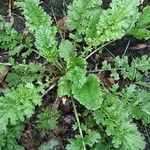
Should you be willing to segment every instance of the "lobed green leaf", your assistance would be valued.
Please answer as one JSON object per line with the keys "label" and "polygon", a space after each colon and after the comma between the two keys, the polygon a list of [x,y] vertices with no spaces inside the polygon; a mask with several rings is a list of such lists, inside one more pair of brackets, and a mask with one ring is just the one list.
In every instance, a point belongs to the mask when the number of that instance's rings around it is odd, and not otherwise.
{"label": "lobed green leaf", "polygon": [[101,88],[100,89],[98,78],[94,75],[89,75],[87,78],[87,80],[84,85],[80,88],[76,88],[76,86],[73,86],[73,97],[77,100],[88,109],[91,110],[95,110],[100,108],[103,101],[103,98]]}

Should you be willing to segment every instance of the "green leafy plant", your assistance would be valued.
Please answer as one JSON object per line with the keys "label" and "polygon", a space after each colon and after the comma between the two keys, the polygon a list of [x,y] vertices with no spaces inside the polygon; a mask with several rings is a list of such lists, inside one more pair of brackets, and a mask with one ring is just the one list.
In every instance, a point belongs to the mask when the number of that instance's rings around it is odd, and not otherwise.
{"label": "green leafy plant", "polygon": [[142,58],[137,58],[133,59],[130,65],[129,66],[129,61],[127,56],[125,56],[122,58],[121,59],[118,55],[115,59],[115,61],[114,66],[116,67],[111,67],[111,65],[106,62],[108,61],[105,61],[101,64],[103,64],[102,69],[102,70],[109,71],[110,69],[111,73],[111,78],[112,76],[115,80],[119,80],[120,79],[119,75],[119,71],[120,73],[124,79],[128,79],[132,80],[141,81],[142,77],[142,75],[144,72],[146,76],[148,74],[150,59],[147,55],[143,55]]}
{"label": "green leafy plant", "polygon": [[[111,71],[110,76],[114,78],[116,81],[120,79],[120,75],[125,79],[129,78],[132,82],[134,80],[135,84],[128,86],[120,92],[121,91],[117,92],[118,87],[117,84],[112,87],[112,94],[107,90],[103,86],[103,90],[105,90],[102,95],[104,99],[100,108],[100,109],[94,111],[93,113],[95,121],[98,125],[106,127],[106,135],[112,138],[112,145],[109,147],[114,147],[120,149],[126,150],[131,149],[135,150],[138,149],[144,149],[145,145],[144,139],[133,122],[132,118],[141,119],[145,125],[149,123],[149,107],[150,109],[149,100],[149,93],[138,88],[139,82],[142,78],[142,73],[147,74],[149,69],[150,69],[149,64],[149,58],[146,56],[142,56],[142,59],[138,58],[134,59],[129,65],[128,57],[126,56],[122,58],[116,56],[115,62],[113,67],[105,61],[103,63],[102,69],[97,71]],[[69,145],[68,145],[67,149],[84,149],[82,141],[84,140],[85,144],[88,145],[86,142],[86,134],[83,139],[81,136],[76,136],[75,139],[71,140]],[[92,100],[91,103],[89,101],[90,106],[92,106],[93,102]],[[100,145],[104,144],[99,141]],[[78,145],[78,147],[75,146]],[[143,85],[145,84],[140,84]]]}
{"label": "green leafy plant", "polygon": [[57,43],[55,39],[56,34],[56,30],[57,31],[55,26],[52,26],[52,22],[51,17],[46,14],[43,9],[39,6],[40,2],[39,0],[34,0],[32,1],[28,0],[24,1],[26,2],[18,2],[17,5],[23,9],[23,13],[25,17],[27,26],[32,33],[35,34],[36,39],[35,44],[37,48],[38,49],[39,49],[42,55],[49,61],[53,63],[55,63],[57,60],[57,56],[58,54],[56,46]]}
{"label": "green leafy plant", "polygon": [[127,104],[125,105],[129,108],[131,115],[132,113],[132,117],[137,119],[141,119],[143,123],[144,124],[146,125],[150,123],[150,118],[149,113],[150,103],[149,99],[150,93],[147,92],[141,89],[136,90],[136,86],[131,84],[131,85],[125,88],[122,92],[122,100],[124,104]]}
{"label": "green leafy plant", "polygon": [[93,131],[88,129],[88,131],[84,130],[86,131],[86,135],[85,135],[84,139],[81,139],[83,138],[79,135],[77,135],[76,134],[75,139],[73,139],[69,140],[70,144],[67,145],[67,150],[75,150],[75,149],[79,150],[83,150],[84,148],[82,141],[82,140],[84,140],[86,145],[87,145],[91,148],[97,143],[99,142],[100,138],[101,138],[99,133],[97,131]]}
{"label": "green leafy plant", "polygon": [[26,119],[25,118],[24,116],[29,117],[34,113],[34,109],[36,105],[40,105],[41,101],[41,96],[39,93],[39,89],[36,89],[32,84],[28,84],[26,85],[18,85],[16,89],[11,89],[4,91],[4,96],[0,97],[0,109],[1,107],[0,114],[0,132],[4,132],[7,130],[7,126],[9,123],[13,125],[17,124],[17,122],[22,122]]}
{"label": "green leafy plant", "polygon": [[58,118],[60,117],[60,113],[57,108],[51,107],[49,108],[48,106],[47,108],[43,108],[41,113],[37,116],[38,120],[36,121],[37,125],[37,127],[38,129],[46,132],[54,130],[57,126],[58,124]]}
{"label": "green leafy plant", "polygon": [[74,3],[69,6],[68,17],[68,24],[72,29],[76,29],[77,35],[82,36],[80,35],[85,35],[85,39],[87,43],[91,46],[97,46],[101,44],[106,42],[113,41],[122,37],[126,34],[127,34],[129,30],[133,27],[139,16],[138,11],[139,0],[133,0],[129,1],[125,0],[112,0],[112,3],[110,4],[110,8],[104,11],[101,7],[102,1],[100,0],[95,0],[97,1],[91,0],[75,0],[72,2]]}
{"label": "green leafy plant", "polygon": [[14,126],[15,125],[7,125],[7,131],[3,133],[0,134],[1,138],[0,136],[0,147],[1,147],[0,149],[5,150],[9,150],[7,149],[12,150],[23,150],[23,147],[17,143],[16,139],[19,139],[21,135],[24,128],[24,123],[18,123]]}
{"label": "green leafy plant", "polygon": [[[25,59],[28,55],[30,55],[32,51],[31,47],[32,47],[31,39],[28,37],[27,37],[24,42],[23,39],[21,35],[22,34],[18,34],[17,31],[15,31],[12,27],[10,23],[5,22],[3,18],[2,17],[1,15],[0,18],[0,49],[8,50],[9,51],[9,55],[12,56],[17,55],[17,57],[20,53]],[[23,50],[26,50],[24,53]]]}
{"label": "green leafy plant", "polygon": [[[37,84],[38,85],[42,85],[42,80],[43,78],[47,78],[46,81],[47,83],[46,84],[50,82],[49,78],[47,76],[51,77],[51,73],[50,70],[49,70],[39,63],[28,63],[30,64],[22,63],[23,64],[19,63],[15,63],[13,62],[9,65],[13,66],[11,68],[11,74],[8,74],[6,77],[5,81],[9,83],[9,85],[15,87],[19,85],[20,84],[33,83],[33,82]],[[16,80],[16,78],[18,78],[21,80]]]}
{"label": "green leafy plant", "polygon": [[[75,58],[68,63],[68,65],[70,68],[67,72],[64,76],[60,78],[58,86],[58,95],[61,96],[71,96],[71,95],[87,108],[93,110],[99,108],[103,100],[101,91],[100,90],[99,83],[97,77],[94,75],[88,75],[90,76],[86,77],[86,72],[85,67],[86,69],[86,63],[84,59],[80,57],[79,58]],[[71,67],[75,67],[73,68],[71,68]],[[82,65],[82,69],[81,67]]]}
{"label": "green leafy plant", "polygon": [[111,107],[107,104],[106,106],[104,103],[104,107],[101,107],[101,110],[98,110],[94,112],[94,117],[97,123],[106,126],[106,134],[113,137],[112,141],[113,145],[115,148],[124,149],[132,149],[134,150],[139,149],[143,149],[145,145],[144,139],[141,135],[137,129],[136,125],[135,125],[131,122],[128,112],[129,114],[129,112],[125,110],[125,108],[121,102],[120,101],[116,101],[116,103],[114,102]]}
{"label": "green leafy plant", "polygon": [[[1,137],[0,138],[2,141],[0,147],[12,147],[12,148],[9,149],[15,149],[13,146],[20,147],[16,144],[12,142],[15,142],[15,138],[20,138],[17,136],[21,126],[19,125],[25,121],[25,117],[29,118],[30,117],[31,117],[34,112],[34,109],[36,105],[40,105],[41,103],[41,95],[39,94],[39,90],[41,89],[36,89],[32,84],[28,84],[26,85],[18,85],[14,90],[14,88],[4,91],[3,92],[4,96],[1,96],[0,99],[0,133]],[[8,143],[7,141],[7,137],[9,141]],[[11,133],[12,131],[12,135]]]}
{"label": "green leafy plant", "polygon": [[[9,90],[4,90],[3,94],[0,98],[0,134],[2,135],[0,139],[1,147],[8,147],[7,138],[11,141],[13,141],[14,149],[18,146],[15,138],[19,138],[19,135],[14,132],[9,136],[11,128],[15,128],[19,132],[20,127],[17,123],[23,123],[25,119],[31,117],[34,112],[35,106],[41,104],[41,93],[44,89],[43,77],[47,78],[46,72],[48,71],[51,77],[55,79],[54,70],[56,70],[57,82],[57,93],[59,97],[70,97],[72,101],[74,111],[80,135],[76,135],[74,139],[68,140],[71,142],[67,146],[68,150],[102,149],[103,148],[125,150],[143,150],[145,146],[145,142],[143,136],[138,130],[136,125],[132,119],[140,119],[146,126],[150,121],[150,108],[149,93],[138,87],[144,85],[142,81],[143,73],[146,77],[150,68],[149,66],[150,60],[148,56],[144,56],[141,58],[135,58],[130,62],[128,56],[120,57],[116,57],[113,64],[106,61],[99,64],[95,71],[98,72],[108,73],[114,80],[115,84],[108,88],[103,85],[103,81],[96,74],[89,74],[87,59],[107,44],[111,42],[119,39],[126,35],[132,35],[139,39],[146,39],[150,38],[149,29],[149,22],[147,18],[150,16],[150,6],[145,7],[140,13],[139,8],[140,0],[112,0],[108,9],[102,9],[102,0],[75,0],[68,6],[67,24],[68,28],[75,31],[70,33],[70,39],[64,38],[57,42],[58,29],[53,23],[52,19],[43,9],[40,5],[40,0],[25,0],[15,3],[23,12],[29,32],[36,38],[34,44],[36,48],[35,52],[53,67],[50,71],[44,66],[36,63],[27,63],[26,61],[21,64],[17,62],[8,64],[2,62],[0,66],[0,71],[3,71],[6,64],[12,66],[11,73],[7,75],[6,80],[12,86]],[[27,37],[24,42],[21,35],[14,30],[8,22],[7,24],[1,16],[0,21],[0,48],[4,50],[8,50],[11,56],[23,54],[25,49],[29,49],[30,52],[21,57],[30,55],[32,45],[30,38]],[[38,115],[37,126],[40,131],[52,131],[57,125],[60,114],[58,110],[54,108],[43,108],[41,113]],[[90,118],[90,122],[84,121],[81,125],[80,120],[74,100],[77,100],[87,112],[87,116],[82,113],[80,117]],[[127,85],[120,88],[118,87],[119,79],[128,80]],[[80,45],[80,42],[84,43],[84,47]]]}
{"label": "green leafy plant", "polygon": [[146,19],[150,17],[150,8],[148,5],[147,8],[146,6],[140,14],[140,16],[138,20],[138,21],[133,29],[130,30],[132,31],[128,32],[135,37],[139,39],[149,39],[150,35],[150,31],[148,30],[150,27],[150,23],[149,19]]}

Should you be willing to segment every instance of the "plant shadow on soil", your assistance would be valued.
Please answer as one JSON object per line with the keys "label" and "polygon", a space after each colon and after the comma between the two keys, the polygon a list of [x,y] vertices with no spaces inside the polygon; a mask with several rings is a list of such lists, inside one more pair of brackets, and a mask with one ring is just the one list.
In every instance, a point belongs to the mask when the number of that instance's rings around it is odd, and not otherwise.
{"label": "plant shadow on soil", "polygon": [[[62,112],[62,116],[60,118],[58,128],[52,132],[46,135],[36,130],[35,127],[36,114],[40,111],[42,107],[53,104],[57,96],[56,95],[56,90],[55,88],[46,95],[45,95],[43,99],[43,103],[41,107],[36,108],[35,115],[30,119],[26,121],[26,127],[22,136],[18,143],[22,144],[27,150],[36,150],[39,145],[45,141],[47,141],[50,139],[54,138],[58,139],[60,146],[59,144],[58,150],[64,149],[66,148],[64,148],[67,143],[68,138],[70,138],[74,137],[75,133],[72,129],[72,125],[75,121],[75,120],[70,101],[65,106],[61,104],[60,108]],[[118,40],[115,42],[105,47],[102,54],[101,55],[97,54],[93,55],[88,61],[90,65],[89,66],[90,69],[93,69],[100,59],[100,61],[112,59],[113,56],[122,55],[123,55],[128,44],[130,42],[129,48],[125,55],[127,55],[131,58],[138,57],[143,55],[146,54],[150,56],[150,48],[146,47],[141,49],[130,49],[130,47],[133,47],[139,44],[141,44],[150,45],[150,40],[144,41],[142,41],[136,40],[131,37],[125,37],[120,40]],[[59,19],[63,18],[65,14],[67,6],[72,0],[43,0],[42,6],[47,13],[51,16],[55,15],[56,18]],[[14,19],[13,27],[19,32],[22,33],[25,28],[25,23],[23,18],[19,10],[15,8],[12,12]],[[144,127],[140,121],[134,121],[136,122],[139,129],[144,135],[146,139],[147,145],[145,150],[150,150],[150,127]],[[8,0],[1,0],[0,3],[0,15],[2,15],[7,21],[8,9]],[[33,61],[35,58],[34,54],[30,59],[32,59],[28,61]],[[2,59],[7,56],[0,54],[1,57],[3,57]],[[147,4],[149,0],[145,1],[145,4]],[[107,6],[110,0],[107,0]],[[80,114],[80,109],[79,112]]]}

